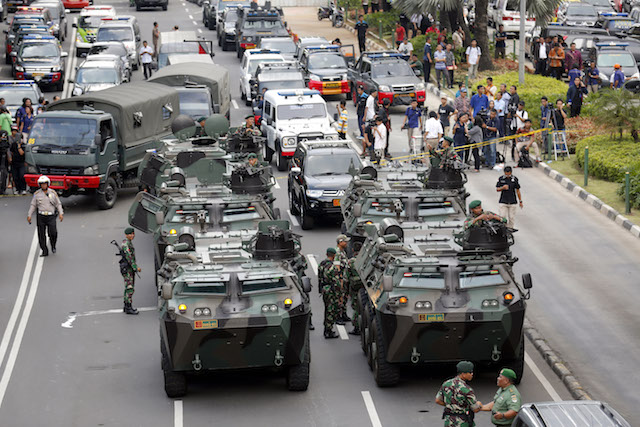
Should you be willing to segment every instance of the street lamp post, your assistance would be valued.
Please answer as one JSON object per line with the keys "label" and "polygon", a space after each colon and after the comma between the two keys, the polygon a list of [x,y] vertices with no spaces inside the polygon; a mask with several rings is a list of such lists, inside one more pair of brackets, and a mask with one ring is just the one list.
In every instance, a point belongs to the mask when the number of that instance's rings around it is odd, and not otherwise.
{"label": "street lamp post", "polygon": [[525,42],[525,34],[526,12],[526,0],[520,0],[520,18],[519,41],[519,85],[523,85],[525,76]]}

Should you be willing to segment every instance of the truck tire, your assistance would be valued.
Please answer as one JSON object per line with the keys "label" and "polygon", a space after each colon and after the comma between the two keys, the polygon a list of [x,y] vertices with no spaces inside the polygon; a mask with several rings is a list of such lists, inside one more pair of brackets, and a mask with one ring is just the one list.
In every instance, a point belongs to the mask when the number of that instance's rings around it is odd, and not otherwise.
{"label": "truck tire", "polygon": [[382,339],[382,329],[378,320],[374,319],[372,323],[374,330],[372,348],[373,372],[375,381],[379,387],[389,387],[397,385],[400,378],[398,366],[387,362],[386,357],[386,349]]}
{"label": "truck tire", "polygon": [[216,27],[214,22],[209,18],[207,24],[207,28],[210,30],[214,30],[215,28]]}
{"label": "truck tire", "polygon": [[314,219],[308,212],[304,200],[301,200],[300,207],[300,218],[301,228],[304,230],[309,230],[313,228],[314,224]]}
{"label": "truck tire", "polygon": [[366,355],[368,346],[366,332],[368,327],[369,319],[369,306],[367,301],[369,297],[366,291],[363,286],[358,292],[358,303],[360,315],[358,327],[360,328],[361,334],[360,333],[361,348]]}
{"label": "truck tire", "polygon": [[164,377],[164,386],[166,395],[171,398],[183,397],[187,391],[187,382],[185,374],[173,371],[166,352],[162,351],[162,366]]}
{"label": "truck tire", "polygon": [[514,360],[512,364],[512,368],[516,374],[516,379],[514,382],[517,386],[521,382],[524,370],[525,358],[525,341],[523,336],[520,343],[520,350],[517,359]]}
{"label": "truck tire", "polygon": [[276,161],[278,171],[282,172],[287,170],[288,168],[288,164],[287,158],[283,155],[281,151],[278,146],[277,158]]}
{"label": "truck tire", "polygon": [[301,364],[288,367],[286,380],[288,391],[306,391],[309,384],[310,368],[309,370],[310,362],[310,355],[309,332],[307,331],[305,339],[303,360]]}
{"label": "truck tire", "polygon": [[272,160],[274,152],[267,144],[267,141],[265,141],[264,144],[263,156],[265,161],[269,164]]}
{"label": "truck tire", "polygon": [[168,4],[166,4],[162,6],[162,10],[165,11],[169,10],[168,9]]}
{"label": "truck tire", "polygon": [[299,215],[299,210],[295,202],[293,193],[290,191],[288,192],[289,204],[289,210],[292,216],[293,215]]}
{"label": "truck tire", "polygon": [[117,199],[117,185],[115,180],[111,177],[109,177],[96,194],[96,202],[99,209],[104,210],[110,209],[114,206]]}

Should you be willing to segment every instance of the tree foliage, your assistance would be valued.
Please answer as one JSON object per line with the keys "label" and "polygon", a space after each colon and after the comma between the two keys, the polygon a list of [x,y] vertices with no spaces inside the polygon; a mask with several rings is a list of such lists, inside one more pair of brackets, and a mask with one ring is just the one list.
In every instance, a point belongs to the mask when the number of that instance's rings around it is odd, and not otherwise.
{"label": "tree foliage", "polygon": [[640,129],[640,96],[627,90],[612,90],[604,88],[597,93],[589,96],[590,105],[587,111],[592,113],[593,119],[597,124],[610,131],[615,132],[619,135],[619,139],[623,138],[624,131],[627,130],[637,143],[639,139],[638,132]]}

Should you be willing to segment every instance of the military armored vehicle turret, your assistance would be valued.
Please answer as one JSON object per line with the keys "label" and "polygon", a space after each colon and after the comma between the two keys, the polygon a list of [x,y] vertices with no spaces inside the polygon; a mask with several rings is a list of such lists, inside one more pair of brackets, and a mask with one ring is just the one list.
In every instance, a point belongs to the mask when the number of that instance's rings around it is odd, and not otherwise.
{"label": "military armored vehicle turret", "polygon": [[310,358],[309,333],[310,302],[307,294],[311,286],[308,278],[300,276],[299,264],[304,263],[298,237],[291,232],[288,221],[264,221],[259,223],[257,232],[250,233],[244,230],[202,235],[197,233],[182,234],[178,242],[165,248],[164,261],[156,275],[160,291],[160,332],[165,391],[168,397],[181,397],[187,392],[187,376],[210,371],[259,368],[274,368],[284,372],[288,390],[302,391],[308,388]]}
{"label": "military armored vehicle turret", "polygon": [[516,280],[512,267],[517,260],[508,251],[499,253],[485,249],[465,250],[457,244],[451,234],[429,234],[432,230],[426,222],[422,228],[405,229],[394,218],[386,218],[378,223],[365,226],[366,238],[354,264],[364,285],[359,294],[361,339],[363,349],[379,386],[391,386],[400,382],[399,366],[470,360],[482,365],[508,366],[515,370],[519,381],[522,376],[524,361],[523,327],[526,305],[532,283],[530,274],[523,274],[521,283]]}

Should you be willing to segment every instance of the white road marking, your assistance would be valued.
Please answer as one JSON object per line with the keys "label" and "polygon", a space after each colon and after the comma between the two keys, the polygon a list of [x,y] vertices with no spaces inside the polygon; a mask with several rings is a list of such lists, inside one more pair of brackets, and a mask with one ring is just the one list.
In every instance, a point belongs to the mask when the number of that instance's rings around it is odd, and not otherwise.
{"label": "white road marking", "polygon": [[4,360],[6,352],[14,330],[18,316],[21,310],[26,292],[29,284],[29,280],[34,261],[37,255],[38,242],[37,237],[37,233],[35,230],[32,241],[19,290],[17,297],[0,345],[0,367]]}
{"label": "white road marking", "polygon": [[6,365],[0,383],[0,407],[1,407],[17,358],[21,344],[35,299],[43,266],[44,257],[38,257],[32,279],[31,285],[22,316],[19,323],[10,353],[7,359]]}
{"label": "white road marking", "polygon": [[361,392],[372,426],[373,427],[382,427],[382,426],[373,401],[369,391],[363,391]]}
{"label": "white road marking", "polygon": [[183,427],[183,401],[181,400],[175,400],[174,403],[174,427]]}
{"label": "white road marking", "polygon": [[198,28],[197,30],[199,33],[203,33],[202,29]]}
{"label": "white road marking", "polygon": [[73,27],[72,28],[71,43],[70,50],[68,54],[67,62],[66,66],[67,74],[65,77],[65,80],[63,84],[63,88],[61,98],[67,98],[70,94],[69,92],[71,84],[69,84],[69,79],[72,79],[75,73],[75,67],[77,59],[76,54],[76,42],[77,28]]}
{"label": "white road marking", "polygon": [[307,258],[309,263],[311,266],[312,270],[317,277],[318,271],[318,264],[316,258],[314,254],[307,254]]}
{"label": "white road marking", "polygon": [[[61,324],[61,327],[68,328],[73,328],[73,324],[77,317],[81,317],[101,315],[123,313],[123,309],[110,309],[108,310],[102,310],[92,311],[77,313],[73,312],[69,314],[67,320]],[[140,312],[154,311],[157,310],[157,307],[141,307],[137,309]]]}
{"label": "white road marking", "polygon": [[342,340],[348,340],[349,338],[349,336],[344,325],[336,325],[339,335]]}
{"label": "white road marking", "polygon": [[193,20],[194,19],[192,15],[188,15],[190,20],[191,18]]}
{"label": "white road marking", "polygon": [[290,210],[287,210],[287,212],[289,216],[291,222],[293,226],[299,227],[300,225],[296,217],[293,215],[292,214]]}
{"label": "white road marking", "polygon": [[232,99],[231,102],[234,109],[238,109],[239,107],[235,99]]}
{"label": "white road marking", "polygon": [[547,393],[548,393],[553,400],[557,402],[563,400],[547,379],[542,373],[533,360],[532,360],[527,352],[525,352],[525,361],[528,366],[533,373],[538,379]]}
{"label": "white road marking", "polygon": [[274,188],[276,189],[280,189],[280,186],[277,179],[275,181]]}
{"label": "white road marking", "polygon": [[195,25],[197,25],[197,22],[194,20],[192,20],[192,23]]}

